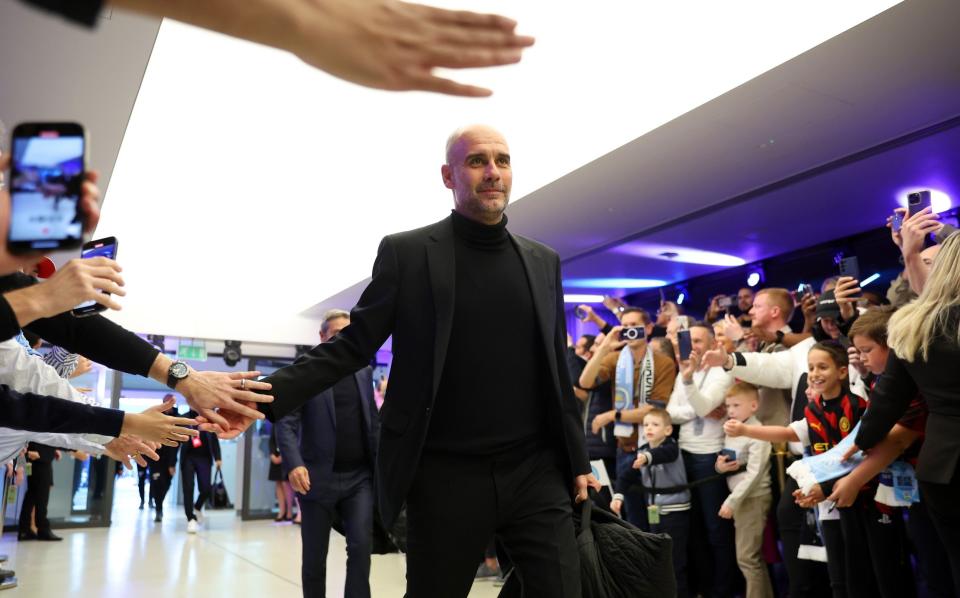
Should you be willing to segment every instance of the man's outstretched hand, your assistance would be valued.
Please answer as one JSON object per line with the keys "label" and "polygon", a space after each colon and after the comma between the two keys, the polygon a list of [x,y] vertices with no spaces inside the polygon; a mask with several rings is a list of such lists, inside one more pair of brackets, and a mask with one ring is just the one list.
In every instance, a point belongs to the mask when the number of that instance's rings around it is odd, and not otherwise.
{"label": "man's outstretched hand", "polygon": [[255,371],[241,372],[191,371],[190,375],[178,384],[176,390],[184,395],[189,405],[210,424],[217,424],[227,433],[237,421],[228,422],[225,415],[235,413],[248,421],[243,430],[254,420],[264,418],[263,414],[256,410],[255,402],[272,402],[273,396],[253,392],[271,390],[271,384],[254,380],[261,374]]}
{"label": "man's outstretched hand", "polygon": [[534,38],[515,34],[515,20],[497,15],[445,9],[394,0],[246,0],[239,2],[228,0],[111,0],[114,6],[169,18],[290,51],[307,63],[341,79],[363,86],[392,91],[423,91],[470,97],[490,96],[490,89],[460,83],[435,75],[435,68],[474,68],[512,64],[520,60],[523,49],[534,44]]}
{"label": "man's outstretched hand", "polygon": [[[214,431],[222,439],[232,439],[237,437],[253,424],[256,419],[262,419],[264,414],[256,412],[260,417],[253,417],[237,411],[220,411],[219,415],[225,422],[213,428],[206,428],[210,431]],[[255,404],[238,401],[250,410],[256,410]]]}

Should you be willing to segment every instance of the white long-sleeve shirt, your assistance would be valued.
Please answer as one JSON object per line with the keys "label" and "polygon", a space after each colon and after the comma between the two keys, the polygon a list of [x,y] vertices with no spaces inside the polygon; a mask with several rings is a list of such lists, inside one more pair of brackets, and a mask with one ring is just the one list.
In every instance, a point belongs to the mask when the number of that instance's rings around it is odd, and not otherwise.
{"label": "white long-sleeve shirt", "polygon": [[[736,451],[736,459],[741,466],[745,465],[747,470],[727,476],[727,482],[730,493],[723,503],[734,511],[742,499],[766,495],[771,493],[771,482],[769,472],[769,466],[772,446],[770,442],[753,439],[743,436],[739,437],[726,437],[724,447]],[[743,422],[748,425],[760,425],[760,421],[754,416]]]}
{"label": "white long-sleeve shirt", "polygon": [[[15,339],[0,342],[0,383],[8,386],[18,392],[27,392],[56,397],[87,404],[99,405],[99,401],[76,390],[65,379],[61,378],[55,369],[36,357],[32,357]],[[98,456],[104,452],[104,446],[114,438],[92,434],[58,434],[40,433],[0,428],[0,463],[4,463],[14,457],[27,443],[32,441],[47,445],[88,452]]]}
{"label": "white long-sleeve shirt", "polygon": [[677,375],[673,391],[667,409],[673,423],[680,426],[679,443],[681,450],[696,454],[706,454],[717,453],[724,445],[723,421],[705,417],[724,402],[725,393],[734,382],[733,377],[718,366],[703,372],[699,371],[694,373],[692,384],[684,384],[682,374]]}

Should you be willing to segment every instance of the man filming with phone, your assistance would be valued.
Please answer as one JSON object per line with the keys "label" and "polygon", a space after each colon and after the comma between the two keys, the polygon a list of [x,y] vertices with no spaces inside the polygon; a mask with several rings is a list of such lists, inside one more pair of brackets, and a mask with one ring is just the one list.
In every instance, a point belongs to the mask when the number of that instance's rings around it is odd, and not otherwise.
{"label": "man filming with phone", "polygon": [[[655,407],[663,407],[669,402],[674,380],[675,370],[673,361],[664,355],[649,349],[645,328],[651,323],[649,315],[639,308],[626,308],[621,315],[620,325],[613,328],[596,350],[580,376],[579,385],[585,389],[592,389],[606,382],[612,384],[614,409],[595,416],[591,427],[594,434],[598,434],[606,426],[614,422],[614,433],[617,437],[617,473],[624,472],[632,468],[638,444],[638,425],[643,421],[643,416]],[[646,526],[646,515],[642,497],[636,494],[627,494],[624,503],[625,515],[628,521],[639,527]]]}

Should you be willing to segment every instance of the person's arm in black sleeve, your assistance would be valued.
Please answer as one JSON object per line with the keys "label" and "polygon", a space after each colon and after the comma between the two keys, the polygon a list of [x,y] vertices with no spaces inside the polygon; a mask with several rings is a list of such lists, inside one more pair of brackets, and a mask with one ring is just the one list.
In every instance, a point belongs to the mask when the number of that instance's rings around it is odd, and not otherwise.
{"label": "person's arm in black sleeve", "polygon": [[[66,312],[56,316],[38,319],[28,323],[24,327],[52,344],[62,347],[73,353],[80,354],[109,368],[147,377],[160,350],[133,333],[99,315],[77,318]],[[7,293],[37,284],[37,280],[23,273],[0,277],[0,292]],[[0,306],[0,332],[6,331],[7,325],[3,310],[5,306],[18,329],[10,336],[1,339],[11,338],[19,332],[16,316],[5,301]]]}
{"label": "person's arm in black sleeve", "polygon": [[907,410],[911,402],[918,392],[917,385],[906,368],[904,363],[891,349],[886,367],[877,384],[870,394],[870,401],[866,411],[860,421],[860,428],[854,443],[861,449],[871,449],[885,438],[888,433]]}
{"label": "person's arm in black sleeve", "polygon": [[276,430],[276,439],[277,443],[283,463],[283,468],[287,473],[297,467],[305,465],[300,451],[299,442],[299,431],[301,420],[301,409],[298,408],[275,422]]}
{"label": "person's arm in black sleeve", "polygon": [[148,377],[151,368],[159,352],[157,348],[133,333],[99,315],[77,318],[66,312],[55,317],[37,320],[24,327],[45,340],[113,369],[132,374]]}
{"label": "person's arm in black sleeve", "polygon": [[104,4],[104,0],[20,0],[26,4],[43,9],[47,11],[59,14],[69,20],[81,24],[91,27],[95,24]]}
{"label": "person's arm in black sleeve", "polygon": [[123,411],[92,406],[62,399],[29,393],[17,393],[5,385],[0,385],[0,426],[9,428],[37,432],[91,434],[115,437],[120,436],[124,417]]}
{"label": "person's arm in black sleeve", "polygon": [[604,325],[600,328],[600,332],[604,334],[604,335],[608,335],[610,332],[614,327],[614,325],[609,323],[610,322],[604,322]]}
{"label": "person's arm in black sleeve", "polygon": [[565,317],[561,269],[559,256],[554,253],[555,267],[555,330],[554,343],[559,379],[559,388],[564,428],[573,476],[586,475],[592,472],[587,453],[580,412],[580,401],[575,397],[565,357],[565,351],[567,334]]}
{"label": "person's arm in black sleeve", "polygon": [[[34,320],[23,327],[49,342],[114,369],[147,377],[159,350],[133,333],[99,315],[77,318],[66,312],[56,316]],[[0,278],[0,292],[10,292],[37,284],[37,280],[21,272]],[[4,300],[0,306],[0,332],[4,332],[9,326],[6,319],[10,319],[18,328],[8,339],[20,332],[16,316]],[[10,315],[3,315],[4,307]]]}
{"label": "person's arm in black sleeve", "polygon": [[674,462],[679,456],[679,445],[675,442],[665,442],[659,446],[643,451],[647,456],[648,464],[660,464]]}
{"label": "person's arm in black sleeve", "polygon": [[263,380],[273,386],[269,392],[274,398],[273,403],[258,403],[257,407],[270,421],[275,422],[344,377],[368,365],[373,357],[392,332],[396,309],[396,301],[399,283],[399,264],[390,237],[386,237],[380,244],[371,279],[356,305],[351,311],[350,324],[330,341],[317,345],[292,364],[277,371]]}
{"label": "person's arm in black sleeve", "polygon": [[20,331],[20,327],[16,315],[4,297],[0,294],[0,341],[6,340],[15,337]]}

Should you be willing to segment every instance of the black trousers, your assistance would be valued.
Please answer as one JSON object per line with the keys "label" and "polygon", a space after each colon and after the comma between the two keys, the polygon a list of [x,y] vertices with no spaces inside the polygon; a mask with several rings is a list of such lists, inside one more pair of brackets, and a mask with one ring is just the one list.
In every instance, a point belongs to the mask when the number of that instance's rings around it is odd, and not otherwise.
{"label": "black trousers", "polygon": [[928,598],[953,598],[960,593],[955,591],[955,586],[951,572],[950,562],[935,525],[930,517],[926,503],[922,501],[911,506],[907,514],[907,531],[916,552],[918,569],[925,584]]}
{"label": "black trousers", "polygon": [[[149,476],[148,472],[148,468],[137,464],[138,482],[138,489],[141,505],[145,500],[145,487]],[[150,495],[152,499],[152,490]]]}
{"label": "black trousers", "polygon": [[149,497],[153,500],[157,513],[162,514],[163,510],[163,503],[171,485],[172,477],[169,472],[163,468],[156,471],[150,471],[150,478]]}
{"label": "black trousers", "polygon": [[956,595],[960,597],[960,507],[960,470],[954,474],[950,484],[938,484],[920,481],[920,494],[921,500],[926,502],[927,510],[945,548],[950,564]]}
{"label": "black trousers", "polygon": [[[848,569],[846,563],[847,548],[844,539],[842,527],[840,520],[830,519],[832,520],[822,520],[820,524],[824,543],[827,553],[828,560],[827,564],[831,594],[832,598],[847,598],[848,581],[847,576]],[[869,571],[860,574],[865,576],[869,576]]]}
{"label": "black trousers", "polygon": [[[181,469],[184,509],[187,521],[196,519],[194,510],[201,510],[210,495],[211,489],[211,479],[212,461],[210,457],[194,456],[187,456],[181,459]],[[194,475],[197,480],[199,491],[196,503],[193,502],[194,484]]]}
{"label": "black trousers", "polygon": [[692,511],[682,511],[660,515],[660,524],[650,524],[651,533],[661,533],[669,535],[673,542],[672,556],[677,587],[676,598],[687,598],[689,594],[687,576],[688,543]]}
{"label": "black trousers", "polygon": [[563,475],[555,452],[548,449],[501,457],[473,457],[424,453],[407,498],[408,538],[407,567],[407,598],[462,598],[468,596],[478,565],[482,562],[490,537],[495,534],[522,583],[524,598],[578,598],[581,594],[579,561],[572,517],[572,489]]}
{"label": "black trousers", "polygon": [[846,550],[844,559],[846,570],[847,595],[852,598],[911,598],[916,595],[913,577],[905,549],[906,538],[903,520],[901,514],[888,515],[881,512],[871,496],[861,495],[851,507],[840,509],[840,520]]}
{"label": "black trousers", "polygon": [[824,589],[829,584],[826,565],[820,562],[797,558],[806,514],[806,510],[798,506],[792,494],[798,487],[797,483],[791,476],[786,476],[786,482],[778,503],[776,513],[778,528],[783,550],[783,558],[788,576],[790,598],[819,598],[824,595]]}
{"label": "black trousers", "polygon": [[47,517],[47,510],[51,487],[53,483],[53,468],[51,462],[35,462],[31,466],[31,472],[28,477],[27,488],[19,518],[19,532],[28,534],[31,530],[31,512],[35,509],[35,522],[39,533],[50,532],[50,523]]}
{"label": "black trousers", "polygon": [[326,567],[330,532],[335,516],[339,515],[344,531],[347,547],[347,570],[343,597],[348,598],[370,598],[371,592],[369,582],[374,514],[373,472],[367,467],[346,472],[333,472],[330,486],[325,486],[318,500],[300,498],[301,513],[302,563],[301,574],[304,598],[326,598]]}

